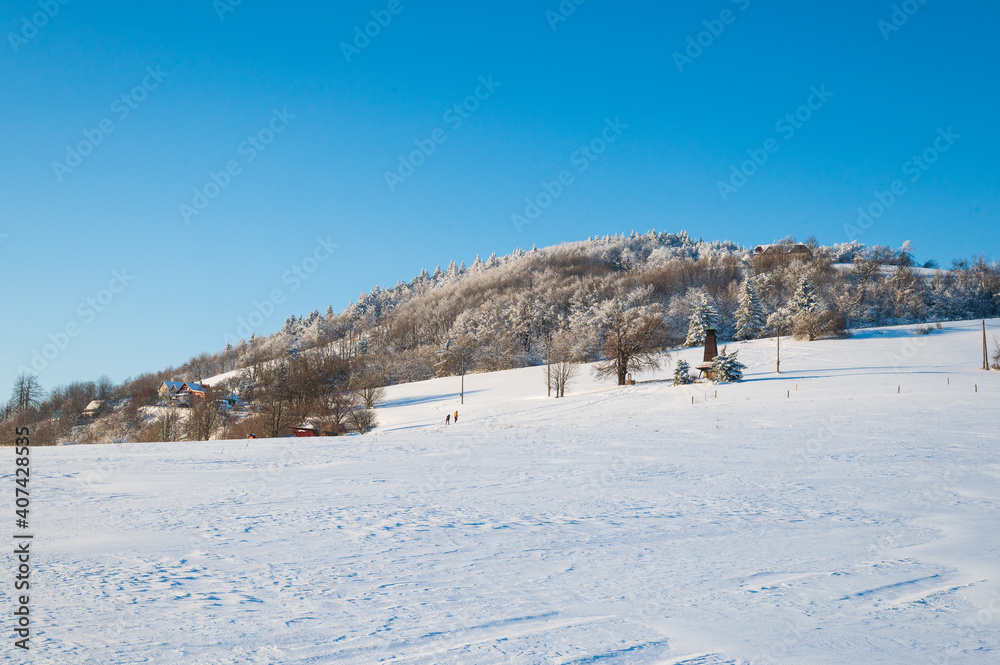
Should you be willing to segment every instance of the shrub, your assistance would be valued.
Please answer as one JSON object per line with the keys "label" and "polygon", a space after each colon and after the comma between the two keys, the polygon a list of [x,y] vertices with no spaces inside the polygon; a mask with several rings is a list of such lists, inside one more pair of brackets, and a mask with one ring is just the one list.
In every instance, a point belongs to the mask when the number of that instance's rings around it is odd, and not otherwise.
{"label": "shrub", "polygon": [[360,434],[365,434],[378,426],[378,422],[377,417],[373,409],[358,408],[351,412],[349,419],[353,430]]}

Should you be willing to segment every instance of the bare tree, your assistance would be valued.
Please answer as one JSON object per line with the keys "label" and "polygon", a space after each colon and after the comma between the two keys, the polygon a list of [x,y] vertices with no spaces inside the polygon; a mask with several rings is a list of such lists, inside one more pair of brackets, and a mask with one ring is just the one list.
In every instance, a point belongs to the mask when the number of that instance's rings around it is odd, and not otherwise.
{"label": "bare tree", "polygon": [[44,399],[45,395],[38,378],[36,375],[24,372],[19,375],[15,381],[10,400],[10,405],[14,414],[22,413],[39,407]]}
{"label": "bare tree", "polygon": [[291,410],[292,398],[287,386],[288,382],[288,370],[286,362],[277,360],[258,368],[257,381],[253,389],[254,403],[270,437],[276,437],[281,435],[287,427],[293,424],[291,420],[293,416]]}
{"label": "bare tree", "polygon": [[350,421],[354,430],[361,434],[365,434],[378,426],[377,416],[373,410],[357,408],[350,413]]}
{"label": "bare tree", "polygon": [[384,380],[376,374],[372,373],[368,373],[352,377],[350,383],[351,389],[358,397],[359,401],[363,404],[366,409],[372,409],[384,400],[385,394]]}
{"label": "bare tree", "polygon": [[325,429],[339,435],[347,431],[351,421],[351,415],[358,406],[355,396],[351,393],[337,389],[323,395],[323,409],[321,413],[325,420]]}
{"label": "bare tree", "polygon": [[564,397],[566,388],[570,381],[578,374],[579,368],[577,362],[580,358],[569,335],[565,332],[551,335],[548,363],[543,367],[549,392],[555,391],[555,398]]}
{"label": "bare tree", "polygon": [[627,299],[614,303],[606,313],[603,332],[604,339],[603,350],[604,360],[595,367],[596,377],[616,377],[619,385],[625,385],[628,373],[658,368],[662,359],[660,353],[666,343],[666,333],[661,312],[656,308],[639,304],[643,297],[633,294]]}
{"label": "bare tree", "polygon": [[803,312],[795,315],[792,333],[795,338],[813,341],[818,338],[829,337],[848,337],[846,330],[846,319],[839,311],[830,310],[822,312]]}
{"label": "bare tree", "polygon": [[896,256],[895,251],[888,247],[877,245],[863,252],[856,254],[853,260],[854,267],[854,271],[860,281],[873,281],[880,277],[884,266],[888,265],[893,262]]}
{"label": "bare tree", "polygon": [[96,398],[102,400],[108,400],[112,398],[115,388],[114,384],[110,377],[106,375],[102,375],[98,380],[96,386]]}
{"label": "bare tree", "polygon": [[123,387],[122,391],[130,397],[127,412],[130,417],[134,416],[139,408],[155,404],[159,398],[158,390],[163,381],[157,375],[151,374],[142,374]]}
{"label": "bare tree", "polygon": [[217,428],[222,423],[223,417],[215,401],[206,394],[206,399],[200,401],[192,407],[185,425],[185,430],[189,440],[198,441],[208,441]]}
{"label": "bare tree", "polygon": [[457,375],[461,376],[460,391],[460,401],[464,405],[464,378],[467,372],[473,369],[478,345],[470,335],[463,335],[454,339],[449,338],[438,352],[437,376],[441,377],[446,376]]}
{"label": "bare tree", "polygon": [[167,442],[177,441],[180,437],[180,417],[175,408],[169,408],[161,418],[157,420],[154,426],[154,430],[156,441]]}

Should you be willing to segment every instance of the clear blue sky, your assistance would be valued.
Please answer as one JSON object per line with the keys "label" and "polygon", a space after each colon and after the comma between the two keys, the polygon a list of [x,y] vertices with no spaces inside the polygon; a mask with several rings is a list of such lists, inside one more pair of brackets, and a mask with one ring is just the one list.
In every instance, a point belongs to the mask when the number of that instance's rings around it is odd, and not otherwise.
{"label": "clear blue sky", "polygon": [[[891,32],[892,2],[613,2],[586,0],[564,21],[553,21],[560,0],[486,4],[416,0],[316,3],[204,0],[164,3],[51,1],[49,18],[38,0],[3,0],[0,83],[4,132],[0,133],[0,293],[0,394],[51,338],[64,344],[39,374],[45,387],[107,373],[116,381],[220,348],[239,320],[279,289],[282,302],[255,327],[259,335],[276,331],[288,314],[344,307],[362,291],[480,255],[634,230],[689,231],[693,236],[752,244],[792,234],[834,244],[855,236],[869,244],[913,242],[917,259],[948,262],[980,252],[998,258],[998,15],[996,2],[910,2],[911,15]],[[573,179],[532,224],[517,228],[511,218],[565,170]],[[433,136],[445,139],[406,180],[389,185],[384,174]],[[858,235],[845,229],[897,179],[906,190]],[[718,188],[750,150],[768,161],[724,200]],[[374,13],[388,23],[363,49],[343,53]],[[627,125],[604,133],[615,141],[592,160],[575,151],[601,137],[608,119]],[[215,197],[186,221],[180,206],[196,204],[195,189]],[[313,263],[319,237],[340,245],[328,259]],[[678,70],[677,59],[701,33],[702,48]],[[907,162],[927,149],[936,161],[922,168]],[[451,108],[477,93],[463,119]],[[775,125],[798,111],[808,121]],[[315,271],[298,284],[292,267]],[[236,175],[219,176],[232,161]]]}

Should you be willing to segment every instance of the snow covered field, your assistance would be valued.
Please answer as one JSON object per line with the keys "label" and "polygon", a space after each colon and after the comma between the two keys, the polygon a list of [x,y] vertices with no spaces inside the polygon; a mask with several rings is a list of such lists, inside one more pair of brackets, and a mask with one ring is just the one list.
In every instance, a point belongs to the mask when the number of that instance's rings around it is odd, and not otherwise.
{"label": "snow covered field", "polygon": [[[33,649],[27,663],[294,663],[750,663],[999,663],[1000,659],[1000,373],[979,371],[979,323],[957,323],[922,337],[911,326],[865,331],[848,340],[782,343],[782,376],[773,374],[774,340],[731,345],[749,367],[745,384],[672,387],[666,380],[673,365],[631,387],[597,384],[584,372],[562,400],[546,399],[540,368],[466,377],[466,405],[459,406],[457,377],[390,388],[377,433],[361,437],[37,448],[33,454]],[[460,423],[445,428],[442,417],[458,408]],[[673,355],[699,362],[701,348]]]}

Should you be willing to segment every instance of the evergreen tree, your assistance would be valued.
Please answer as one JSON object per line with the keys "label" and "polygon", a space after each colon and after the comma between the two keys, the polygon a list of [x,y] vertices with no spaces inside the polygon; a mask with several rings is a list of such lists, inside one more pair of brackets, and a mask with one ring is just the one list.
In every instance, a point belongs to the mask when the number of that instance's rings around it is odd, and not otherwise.
{"label": "evergreen tree", "polygon": [[736,315],[736,340],[743,340],[754,339],[760,336],[764,328],[765,322],[764,313],[757,294],[753,279],[745,280],[739,296],[739,305]]}
{"label": "evergreen tree", "polygon": [[738,351],[731,354],[727,354],[725,346],[717,357],[712,361],[711,374],[714,383],[724,383],[739,382],[743,380],[743,371],[747,367],[737,360]]}
{"label": "evergreen tree", "polygon": [[818,309],[818,305],[815,293],[813,288],[806,278],[802,278],[799,283],[796,291],[791,301],[791,308],[794,313],[810,313],[814,312]]}
{"label": "evergreen tree", "polygon": [[684,360],[678,360],[673,375],[673,386],[691,384],[693,380],[690,374],[690,367],[688,362]]}
{"label": "evergreen tree", "polygon": [[689,329],[684,345],[686,347],[692,347],[704,344],[705,338],[705,331],[709,329],[717,329],[716,322],[717,314],[714,308],[709,302],[706,295],[702,295],[700,301],[696,307],[689,320]]}

